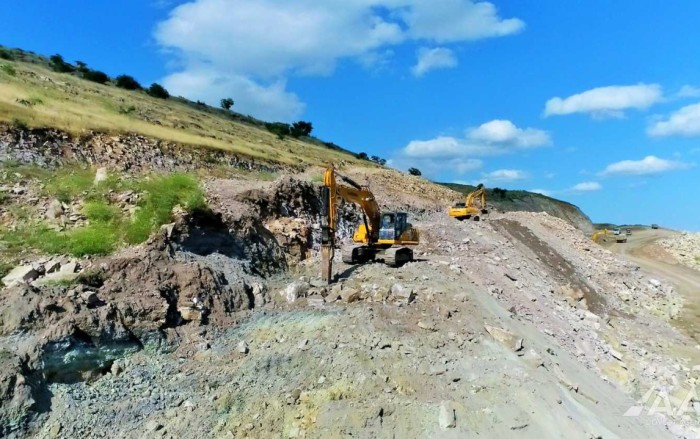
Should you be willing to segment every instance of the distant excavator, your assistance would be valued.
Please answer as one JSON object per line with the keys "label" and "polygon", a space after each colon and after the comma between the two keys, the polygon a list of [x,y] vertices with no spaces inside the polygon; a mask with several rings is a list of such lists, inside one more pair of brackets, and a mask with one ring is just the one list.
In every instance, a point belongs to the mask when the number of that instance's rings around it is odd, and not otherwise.
{"label": "distant excavator", "polygon": [[479,221],[482,215],[488,214],[486,203],[486,191],[483,184],[479,184],[476,189],[467,196],[465,203],[458,203],[449,209],[449,215],[461,221],[472,218],[475,221]]}
{"label": "distant excavator", "polygon": [[[354,245],[344,248],[342,252],[343,262],[350,264],[360,264],[375,260],[383,260],[388,266],[398,266],[413,260],[413,250],[407,247],[419,244],[419,232],[407,220],[407,212],[381,212],[374,196],[367,186],[363,186],[347,177],[337,174],[335,168],[331,166],[325,170],[321,191],[322,209],[321,219],[322,257],[322,279],[330,283],[332,279],[332,263],[334,252],[336,229],[338,222],[338,207],[340,199],[359,205],[363,214],[363,223],[359,225],[353,236]],[[336,174],[347,185],[337,184]]]}

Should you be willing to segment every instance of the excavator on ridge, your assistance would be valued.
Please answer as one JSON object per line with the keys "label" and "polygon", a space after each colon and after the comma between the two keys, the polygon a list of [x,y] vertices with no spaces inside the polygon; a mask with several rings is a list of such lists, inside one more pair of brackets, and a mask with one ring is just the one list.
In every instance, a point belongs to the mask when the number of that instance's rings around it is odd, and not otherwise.
{"label": "excavator on ridge", "polygon": [[449,215],[461,221],[472,218],[475,221],[479,221],[482,215],[488,214],[486,202],[486,191],[483,184],[479,184],[475,190],[467,195],[465,203],[458,203],[449,208]]}
{"label": "excavator on ridge", "polygon": [[[359,225],[353,236],[354,245],[342,249],[342,261],[349,264],[360,264],[376,260],[383,260],[388,266],[398,266],[413,260],[413,250],[407,246],[419,245],[419,232],[408,221],[406,212],[381,212],[378,204],[374,196],[367,186],[362,186],[351,179],[336,173],[335,167],[331,166],[325,170],[321,189],[322,211],[321,219],[322,261],[322,279],[329,283],[333,280],[332,263],[334,252],[336,228],[338,221],[338,204],[341,199],[359,205],[363,214],[363,223]],[[339,184],[336,179],[336,174],[345,184]]]}

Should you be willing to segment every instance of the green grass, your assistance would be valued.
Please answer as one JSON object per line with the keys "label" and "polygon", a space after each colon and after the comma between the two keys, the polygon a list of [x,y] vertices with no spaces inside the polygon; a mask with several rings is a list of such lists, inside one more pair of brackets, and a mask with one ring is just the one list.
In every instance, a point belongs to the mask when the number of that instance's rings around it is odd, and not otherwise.
{"label": "green grass", "polygon": [[0,64],[0,71],[10,76],[16,76],[16,69],[10,64],[9,64],[3,63],[5,64]]}
{"label": "green grass", "polygon": [[[12,206],[11,213],[22,225],[15,231],[0,231],[0,242],[10,254],[18,254],[29,249],[51,254],[68,254],[79,257],[87,255],[107,255],[125,244],[137,244],[143,242],[162,225],[173,221],[173,207],[180,206],[188,212],[206,208],[204,194],[196,177],[186,174],[159,175],[132,181],[121,181],[110,178],[96,186],[92,183],[94,178],[92,170],[59,170],[52,174],[48,171],[41,171],[28,167],[19,167],[23,175],[42,176],[46,178],[45,190],[48,196],[55,196],[60,199],[71,200],[78,195],[89,200],[83,205],[82,212],[88,220],[86,225],[64,231],[56,230],[43,221],[36,221],[26,207]],[[128,188],[141,194],[137,212],[131,218],[118,207],[109,203],[107,193],[115,188]]]}

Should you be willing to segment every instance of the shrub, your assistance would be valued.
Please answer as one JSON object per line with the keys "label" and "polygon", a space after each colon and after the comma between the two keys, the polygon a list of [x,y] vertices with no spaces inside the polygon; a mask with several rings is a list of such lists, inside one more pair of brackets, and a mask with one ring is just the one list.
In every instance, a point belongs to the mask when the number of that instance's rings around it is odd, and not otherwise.
{"label": "shrub", "polygon": [[64,73],[69,73],[75,70],[74,66],[70,65],[71,64],[65,62],[62,56],[57,54],[50,57],[50,61],[49,64],[52,69],[57,72]]}
{"label": "shrub", "polygon": [[16,71],[14,67],[12,65],[8,64],[4,64],[0,65],[0,70],[6,74],[10,76],[16,76]]}
{"label": "shrub", "polygon": [[129,115],[135,112],[136,111],[136,107],[134,105],[130,105],[127,107],[120,106],[119,110],[118,110],[120,114],[127,115]]}
{"label": "shrub", "polygon": [[221,99],[221,100],[220,104],[222,108],[226,110],[230,110],[233,107],[234,103],[233,99],[229,98],[224,98],[226,99]]}
{"label": "shrub", "polygon": [[290,135],[290,128],[289,124],[277,122],[273,123],[265,123],[265,128],[272,133],[277,135],[280,140],[284,139],[285,136]]}
{"label": "shrub", "polygon": [[313,129],[312,123],[303,121],[298,121],[293,124],[290,129],[290,136],[297,138],[304,136],[309,136]]}
{"label": "shrub", "polygon": [[159,84],[155,83],[153,83],[149,88],[147,92],[150,96],[161,99],[168,99],[170,96],[169,92],[163,87]]}
{"label": "shrub", "polygon": [[82,210],[84,215],[92,222],[103,223],[108,223],[119,219],[120,213],[119,209],[115,206],[110,205],[103,200],[101,201],[92,201],[85,204]]}
{"label": "shrub", "polygon": [[105,84],[110,80],[109,76],[105,73],[100,71],[95,70],[91,70],[87,69],[89,70],[83,71],[83,78],[87,80],[101,84]]}
{"label": "shrub", "polygon": [[420,170],[416,168],[412,167],[413,168],[409,168],[408,171],[410,175],[419,176],[423,175],[422,174]]}
{"label": "shrub", "polygon": [[369,158],[366,152],[361,152],[357,154],[356,157],[361,160],[368,160]]}
{"label": "shrub", "polygon": [[14,55],[9,51],[3,48],[0,48],[0,59],[11,60],[9,61],[14,60]]}
{"label": "shrub", "polygon": [[132,77],[128,75],[121,75],[116,78],[116,86],[122,88],[129,90],[141,90],[142,86]]}
{"label": "shrub", "polygon": [[27,122],[22,119],[18,118],[14,118],[13,121],[13,125],[16,129],[23,130],[28,130],[29,128]]}
{"label": "shrub", "polygon": [[87,67],[87,64],[81,61],[76,61],[77,70],[80,72],[85,73],[89,71],[91,70]]}

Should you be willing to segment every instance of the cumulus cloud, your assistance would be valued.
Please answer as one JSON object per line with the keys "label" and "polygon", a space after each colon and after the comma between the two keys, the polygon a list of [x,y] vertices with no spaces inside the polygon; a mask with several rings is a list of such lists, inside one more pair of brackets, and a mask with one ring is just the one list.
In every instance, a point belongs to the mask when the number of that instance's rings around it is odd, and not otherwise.
{"label": "cumulus cloud", "polygon": [[683,85],[677,94],[677,96],[683,98],[687,98],[700,97],[700,87],[691,86],[689,85]]}
{"label": "cumulus cloud", "polygon": [[663,99],[662,87],[657,84],[639,84],[628,86],[611,86],[596,88],[564,98],[556,97],[547,101],[544,112],[545,116],[562,115],[577,113],[587,113],[597,117],[623,117],[626,109],[646,109]]}
{"label": "cumulus cloud", "polygon": [[648,134],[655,137],[669,136],[676,135],[690,137],[700,136],[700,103],[692,105],[686,106],[673,113],[665,120],[661,120],[654,123],[648,130]]}
{"label": "cumulus cloud", "polygon": [[[422,170],[421,166],[440,172],[448,170],[459,175],[481,168],[481,160],[476,159],[482,157],[506,154],[548,146],[552,143],[548,132],[532,128],[519,128],[509,120],[494,120],[466,130],[464,137],[441,136],[426,140],[414,140],[410,142],[392,158],[397,163],[406,164],[406,167],[415,166]],[[459,168],[449,165],[453,161],[463,164]],[[471,166],[464,166],[465,162]],[[475,167],[476,162],[480,167]]]}
{"label": "cumulus cloud", "polygon": [[[192,82],[202,83],[231,75],[240,79],[224,81],[233,84],[241,82],[240,78],[256,83],[265,89],[271,89],[268,84],[285,84],[284,80],[289,74],[327,75],[333,72],[337,62],[344,59],[352,59],[364,65],[384,58],[391,48],[408,42],[427,43],[455,43],[512,34],[524,29],[524,23],[517,19],[501,19],[492,3],[469,0],[445,0],[436,3],[423,0],[329,0],[325,1],[307,0],[193,0],[173,8],[168,18],[159,24],[155,31],[155,39],[162,48],[177,59],[181,70],[174,74],[184,74],[190,81],[165,79],[176,87],[172,92],[194,98],[205,98],[201,87],[187,87]],[[231,92],[222,95],[232,95],[239,110],[250,108],[253,112],[266,106],[268,102],[261,102],[253,95],[241,97]],[[298,106],[285,104],[274,112],[282,114],[284,108],[292,108],[284,119],[295,117]],[[290,94],[287,90],[272,87],[277,93],[288,99]],[[201,76],[197,82],[193,76]]]}
{"label": "cumulus cloud", "polygon": [[640,160],[626,160],[610,164],[605,169],[601,174],[605,176],[618,175],[649,175],[678,170],[686,169],[690,166],[682,162],[663,159],[653,156],[648,156]]}
{"label": "cumulus cloud", "polygon": [[214,104],[219,102],[222,97],[229,96],[234,96],[236,111],[246,114],[253,114],[265,120],[285,120],[291,118],[298,118],[304,110],[304,105],[296,95],[287,91],[284,80],[278,80],[265,85],[254,81],[244,76],[232,74],[225,75],[214,70],[198,69],[192,69],[170,75],[163,81],[163,85],[169,90],[174,91],[181,95],[194,97],[200,100]]}
{"label": "cumulus cloud", "polygon": [[593,181],[588,181],[590,182],[585,182],[579,183],[575,185],[569,189],[571,192],[575,192],[579,193],[584,192],[588,192],[601,190],[603,188],[601,184]]}
{"label": "cumulus cloud", "polygon": [[413,76],[420,77],[432,70],[451,68],[456,67],[458,63],[453,51],[449,49],[440,47],[430,49],[425,47],[418,50],[416,65],[412,69]]}
{"label": "cumulus cloud", "polygon": [[547,146],[551,144],[551,138],[546,131],[530,128],[519,128],[509,120],[495,120],[483,124],[478,127],[468,129],[464,138],[459,138],[443,136],[428,140],[413,140],[402,151],[404,155],[411,157],[424,157],[439,158],[459,156],[483,156],[498,155],[516,151]]}
{"label": "cumulus cloud", "polygon": [[529,178],[529,174],[524,171],[520,170],[508,169],[502,169],[482,174],[482,179],[485,182],[497,183],[518,181],[525,180]]}

